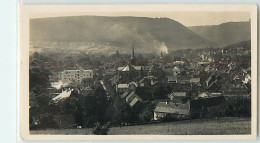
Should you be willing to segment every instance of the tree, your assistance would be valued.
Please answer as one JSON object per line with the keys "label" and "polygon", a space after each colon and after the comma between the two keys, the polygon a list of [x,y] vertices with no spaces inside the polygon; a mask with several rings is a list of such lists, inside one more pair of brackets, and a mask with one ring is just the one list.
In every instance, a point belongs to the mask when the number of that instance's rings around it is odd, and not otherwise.
{"label": "tree", "polygon": [[33,92],[37,94],[37,95],[45,92],[47,87],[48,87],[50,83],[49,82],[49,75],[51,75],[50,71],[46,69],[43,67],[32,67],[31,69],[30,67],[29,74],[29,88],[30,92]]}
{"label": "tree", "polygon": [[166,86],[162,84],[158,85],[153,88],[153,92],[152,97],[155,99],[164,99],[168,93],[169,94],[172,90],[172,87],[170,86]]}
{"label": "tree", "polygon": [[108,114],[113,113],[109,116],[111,116],[111,120],[112,124],[120,124],[124,122],[128,122],[127,123],[136,121],[137,119],[138,121],[137,116],[132,109],[125,101],[126,100],[119,97],[120,96],[115,96],[112,100],[112,101],[108,107],[110,107],[108,111],[107,109],[107,115],[110,115]]}
{"label": "tree", "polygon": [[29,114],[30,112],[30,125],[34,126],[31,124],[33,121],[34,120],[39,120],[47,114],[51,112],[50,106],[49,105],[50,97],[46,91],[46,90],[49,85],[49,78],[50,72],[46,68],[39,66],[35,66],[37,67],[31,67],[29,71],[29,88],[30,92],[29,97],[30,109]]}
{"label": "tree", "polygon": [[153,118],[153,117],[155,106],[152,102],[147,102],[144,106],[144,107],[140,114],[139,115],[139,119],[144,122],[148,122],[152,120]]}

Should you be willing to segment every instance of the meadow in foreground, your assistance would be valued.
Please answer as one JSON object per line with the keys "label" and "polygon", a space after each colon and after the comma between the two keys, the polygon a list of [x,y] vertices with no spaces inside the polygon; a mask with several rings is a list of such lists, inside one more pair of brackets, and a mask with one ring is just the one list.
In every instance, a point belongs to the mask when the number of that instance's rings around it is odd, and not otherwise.
{"label": "meadow in foreground", "polygon": [[[130,126],[116,127],[110,127],[107,133],[109,135],[127,135],[125,134],[132,135],[169,135],[230,135],[243,134],[248,135],[246,134],[251,134],[251,118],[220,118],[216,119],[201,119],[181,121],[172,122],[155,124],[143,125]],[[49,134],[56,135],[60,134],[67,135],[88,135],[93,134],[93,128],[86,128],[84,129],[72,129],[50,130],[46,130],[30,131],[31,134]]]}

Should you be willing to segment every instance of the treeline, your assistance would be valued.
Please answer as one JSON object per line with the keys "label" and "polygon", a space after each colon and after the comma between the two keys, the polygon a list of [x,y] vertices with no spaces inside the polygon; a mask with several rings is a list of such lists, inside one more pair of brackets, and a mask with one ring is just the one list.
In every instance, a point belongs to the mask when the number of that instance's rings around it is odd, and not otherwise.
{"label": "treeline", "polygon": [[236,96],[238,97],[226,98],[226,99],[223,97],[218,97],[213,100],[209,98],[208,99],[192,100],[191,101],[191,118],[202,118],[221,117],[250,117],[251,115],[251,99],[252,98],[248,97]]}

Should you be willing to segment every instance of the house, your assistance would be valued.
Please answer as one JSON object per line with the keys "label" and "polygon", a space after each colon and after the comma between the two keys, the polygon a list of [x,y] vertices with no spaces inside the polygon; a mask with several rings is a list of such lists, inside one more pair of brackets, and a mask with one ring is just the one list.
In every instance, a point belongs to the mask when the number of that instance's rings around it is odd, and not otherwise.
{"label": "house", "polygon": [[194,84],[199,85],[200,83],[200,78],[191,78],[190,81],[191,84]]}
{"label": "house", "polygon": [[223,91],[224,97],[229,98],[241,96],[247,96],[249,93],[249,91],[245,89],[239,88],[233,88],[231,89],[230,89]]}
{"label": "house", "polygon": [[173,83],[177,83],[177,77],[175,76],[168,76],[168,83],[171,83],[169,84]]}
{"label": "house", "polygon": [[210,62],[198,62],[199,65],[205,65],[210,64]]}
{"label": "house", "polygon": [[125,91],[124,93],[120,95],[121,98],[125,98],[126,103],[131,107],[135,106],[139,103],[137,102],[142,102],[142,99],[137,95],[136,95],[134,91],[129,92],[131,91]]}
{"label": "house", "polygon": [[118,84],[116,87],[116,91],[120,93],[122,93],[128,90],[129,88],[129,84]]}
{"label": "house", "polygon": [[117,70],[114,68],[108,68],[104,70],[104,74],[107,76],[112,76],[116,75]]}
{"label": "house", "polygon": [[132,107],[138,103],[136,102],[141,102],[142,100],[140,97],[135,94],[136,93],[132,91],[126,98],[126,102],[131,106],[129,107]]}
{"label": "house", "polygon": [[191,116],[196,118],[197,117],[209,117],[217,115],[220,111],[223,112],[225,112],[222,110],[225,110],[225,99],[222,93],[215,93],[203,92],[202,94],[201,92],[195,100],[190,100],[190,106],[191,110],[190,112]]}
{"label": "house", "polygon": [[125,98],[129,93],[130,92],[126,91],[124,93],[120,95],[121,98]]}
{"label": "house", "polygon": [[69,90],[66,89],[65,91],[61,91],[63,92],[61,93],[57,96],[54,97],[54,99],[53,97],[51,101],[55,103],[56,103],[61,100],[66,98],[70,97],[70,96],[72,92],[73,91],[75,91],[73,89]]}
{"label": "house", "polygon": [[223,93],[221,92],[211,92],[210,95],[210,97],[219,97],[223,96]]}
{"label": "house", "polygon": [[214,84],[217,82],[217,78],[219,75],[216,76],[212,74],[207,78],[206,82],[205,80],[207,88],[209,88]]}
{"label": "house", "polygon": [[180,74],[181,70],[179,69],[181,68],[175,67],[173,69],[173,76],[178,76],[176,75]]}
{"label": "house", "polygon": [[186,92],[174,92],[170,94],[169,93],[168,98],[172,101],[177,103],[181,103],[183,99],[187,97]]}
{"label": "house", "polygon": [[127,66],[122,67],[118,67],[118,69],[117,69],[119,73],[120,76],[124,79],[130,79],[134,78],[138,76],[140,76],[144,73],[143,72],[142,66],[137,66],[129,64],[125,65]]}
{"label": "house", "polygon": [[66,82],[69,81],[74,82],[81,83],[83,79],[88,78],[93,78],[93,70],[85,70],[81,69],[79,70],[63,70],[65,71],[61,72],[61,76],[62,80]]}
{"label": "house", "polygon": [[209,98],[209,93],[203,92],[201,93],[199,93],[196,99],[207,98]]}
{"label": "house", "polygon": [[187,75],[185,76],[181,75],[183,76],[178,76],[177,79],[177,83],[184,84],[189,84],[190,83],[190,79],[191,77]]}
{"label": "house", "polygon": [[189,116],[190,112],[190,103],[189,101],[184,104],[180,103],[166,102],[159,102],[156,107],[154,111],[154,120],[158,120],[162,119],[166,117],[172,118],[180,116],[185,116],[183,117]]}
{"label": "house", "polygon": [[223,96],[223,93],[221,92],[201,92],[201,94],[200,92],[196,98],[197,99],[204,99],[208,98],[221,97]]}
{"label": "house", "polygon": [[54,89],[59,89],[69,87],[70,82],[65,82],[61,80],[57,82],[51,82],[51,87],[56,88]]}
{"label": "house", "polygon": [[186,63],[183,61],[176,61],[172,63],[175,65],[182,65]]}

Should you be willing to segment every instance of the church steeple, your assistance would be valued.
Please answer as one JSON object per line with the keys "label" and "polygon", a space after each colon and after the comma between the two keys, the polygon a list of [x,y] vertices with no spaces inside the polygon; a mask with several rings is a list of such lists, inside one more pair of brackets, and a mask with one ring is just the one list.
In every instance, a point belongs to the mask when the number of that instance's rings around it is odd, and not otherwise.
{"label": "church steeple", "polygon": [[135,56],[133,44],[132,45],[132,57],[130,58],[135,58]]}
{"label": "church steeple", "polygon": [[136,60],[135,58],[134,47],[132,43],[132,53],[130,61],[131,64],[135,64]]}
{"label": "church steeple", "polygon": [[118,59],[119,55],[119,51],[117,50],[115,55]]}

